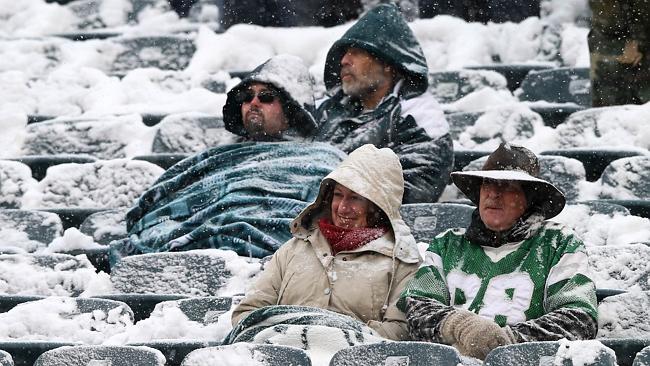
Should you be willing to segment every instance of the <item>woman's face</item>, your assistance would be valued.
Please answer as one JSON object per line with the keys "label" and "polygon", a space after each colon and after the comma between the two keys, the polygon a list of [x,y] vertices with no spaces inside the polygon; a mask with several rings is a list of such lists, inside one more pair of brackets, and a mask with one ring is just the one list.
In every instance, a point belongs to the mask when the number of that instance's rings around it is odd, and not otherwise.
{"label": "woman's face", "polygon": [[331,219],[334,225],[345,228],[361,228],[368,227],[368,212],[372,203],[367,199],[344,186],[337,183],[334,189],[331,205]]}

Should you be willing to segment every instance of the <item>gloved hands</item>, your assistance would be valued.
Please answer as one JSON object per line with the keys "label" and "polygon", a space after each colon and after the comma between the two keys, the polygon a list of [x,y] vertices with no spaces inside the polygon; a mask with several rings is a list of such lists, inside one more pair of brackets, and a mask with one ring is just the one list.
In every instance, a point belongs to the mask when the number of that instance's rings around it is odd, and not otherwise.
{"label": "gloved hands", "polygon": [[491,350],[499,346],[515,343],[517,343],[509,327],[501,327],[495,322],[463,309],[456,309],[444,318],[440,330],[441,335],[443,342],[451,345],[458,349],[461,354],[477,358],[483,360]]}

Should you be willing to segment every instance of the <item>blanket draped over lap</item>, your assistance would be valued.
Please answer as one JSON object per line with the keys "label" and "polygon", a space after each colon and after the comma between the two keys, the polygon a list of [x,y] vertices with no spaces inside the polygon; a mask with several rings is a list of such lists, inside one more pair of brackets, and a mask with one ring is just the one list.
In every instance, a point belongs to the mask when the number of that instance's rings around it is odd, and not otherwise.
{"label": "blanket draped over lap", "polygon": [[337,350],[357,345],[389,341],[380,336],[373,330],[361,322],[349,316],[323,309],[303,306],[281,305],[263,307],[254,311],[236,325],[223,341],[224,345],[242,342],[291,346],[316,353],[333,355]]}
{"label": "blanket draped over lap", "polygon": [[327,144],[286,142],[270,143],[251,143],[225,145],[209,149],[186,159],[171,167],[138,200],[135,206],[127,214],[128,238],[110,245],[122,255],[208,248],[230,249],[243,256],[264,257],[272,254],[286,241],[291,238],[289,227],[291,220],[317,196],[321,179],[334,169],[345,156],[343,152]]}

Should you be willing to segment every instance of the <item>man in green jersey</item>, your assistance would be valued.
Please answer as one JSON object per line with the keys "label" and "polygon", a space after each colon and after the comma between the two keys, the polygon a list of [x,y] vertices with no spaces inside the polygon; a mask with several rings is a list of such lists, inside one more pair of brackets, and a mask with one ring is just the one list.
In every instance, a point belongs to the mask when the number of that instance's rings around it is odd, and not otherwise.
{"label": "man in green jersey", "polygon": [[587,258],[583,242],[569,228],[547,220],[559,214],[565,205],[565,199],[562,193],[550,183],[538,178],[539,166],[537,157],[525,147],[503,144],[489,156],[481,171],[455,172],[451,174],[453,182],[477,206],[468,229],[453,229],[441,234],[434,239],[426,252],[424,262],[402,293],[398,305],[406,314],[411,336],[416,340],[443,343],[455,346],[462,354],[482,359],[495,347],[512,343],[566,339],[573,340],[594,338],[597,332],[597,308],[595,286],[589,275]]}

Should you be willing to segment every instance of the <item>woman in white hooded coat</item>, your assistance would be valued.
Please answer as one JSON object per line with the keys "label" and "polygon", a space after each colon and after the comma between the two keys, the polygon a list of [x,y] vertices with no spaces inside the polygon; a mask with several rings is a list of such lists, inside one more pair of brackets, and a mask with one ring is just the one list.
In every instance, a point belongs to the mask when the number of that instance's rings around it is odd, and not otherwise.
{"label": "woman in white hooded coat", "polygon": [[404,189],[403,173],[397,155],[387,148],[378,149],[373,145],[364,145],[357,149],[321,182],[319,197],[301,212],[291,225],[292,238],[275,253],[254,285],[234,311],[232,321],[234,325],[256,309],[272,305],[300,305],[322,308],[350,316],[363,322],[386,338],[394,340],[409,340],[405,315],[395,306],[401,291],[418,268],[420,260],[415,240],[399,213]]}

